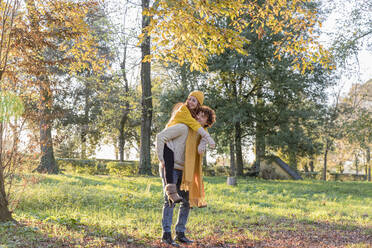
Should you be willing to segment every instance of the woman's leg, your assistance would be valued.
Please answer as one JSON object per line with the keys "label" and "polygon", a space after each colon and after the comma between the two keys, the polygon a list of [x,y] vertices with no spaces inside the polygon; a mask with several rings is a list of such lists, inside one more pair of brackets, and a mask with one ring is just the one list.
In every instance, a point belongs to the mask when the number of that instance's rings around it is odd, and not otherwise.
{"label": "woman's leg", "polygon": [[164,154],[163,154],[165,165],[165,171],[164,169],[165,175],[166,185],[165,190],[169,200],[174,203],[178,203],[178,202],[182,201],[182,197],[179,196],[177,192],[176,183],[175,185],[176,182],[174,178],[174,155],[173,151],[168,148],[166,144],[164,146]]}
{"label": "woman's leg", "polygon": [[163,155],[165,164],[165,168],[164,173],[165,171],[165,176],[166,184],[173,184],[174,182],[173,178],[174,160],[174,155],[173,151],[169,149],[167,145],[165,143],[164,148],[164,150]]}

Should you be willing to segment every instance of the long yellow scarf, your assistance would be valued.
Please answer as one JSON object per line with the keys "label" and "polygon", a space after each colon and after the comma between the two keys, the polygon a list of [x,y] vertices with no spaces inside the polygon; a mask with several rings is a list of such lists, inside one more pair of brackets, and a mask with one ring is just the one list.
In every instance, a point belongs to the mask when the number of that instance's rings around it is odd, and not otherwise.
{"label": "long yellow scarf", "polygon": [[[198,153],[197,148],[200,141],[200,137],[197,132],[190,128],[189,129],[188,136],[186,141],[185,156],[185,161],[182,181],[180,189],[182,190],[189,191],[189,199],[190,207],[204,207],[207,205],[205,201],[205,194],[202,173],[202,163],[203,157]],[[171,119],[167,125],[169,127],[175,125],[179,123],[184,123],[188,124],[194,122],[194,127],[198,124],[196,120],[192,118],[191,114],[190,114],[185,105],[183,105],[175,114]]]}
{"label": "long yellow scarf", "polygon": [[204,207],[207,205],[205,199],[205,194],[202,173],[202,164],[203,156],[198,153],[197,148],[200,141],[200,137],[196,132],[189,128],[189,131],[186,143],[185,154],[185,159],[184,170],[180,189],[182,190],[189,191],[189,199],[190,207]]}

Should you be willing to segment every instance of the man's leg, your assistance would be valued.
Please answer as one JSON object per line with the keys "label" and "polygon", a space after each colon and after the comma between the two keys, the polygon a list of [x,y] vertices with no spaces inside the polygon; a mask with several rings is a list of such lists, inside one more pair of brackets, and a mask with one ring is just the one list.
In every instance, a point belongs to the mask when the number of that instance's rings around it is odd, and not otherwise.
{"label": "man's leg", "polygon": [[179,210],[178,217],[175,229],[176,231],[176,240],[183,243],[192,243],[193,241],[188,239],[185,237],[186,225],[187,223],[190,210],[189,197],[189,192],[183,191],[180,190],[180,186],[182,181],[182,173],[184,173],[180,170],[174,170],[174,174],[178,175],[177,176],[177,187],[178,193],[183,199],[180,204],[180,208]]}
{"label": "man's leg", "polygon": [[177,244],[173,241],[171,233],[172,220],[173,216],[174,204],[170,204],[167,196],[165,192],[165,186],[166,184],[164,176],[164,168],[160,168],[159,171],[162,178],[164,199],[162,217],[162,227],[163,233],[162,238],[162,242],[173,245],[173,246],[177,246]]}

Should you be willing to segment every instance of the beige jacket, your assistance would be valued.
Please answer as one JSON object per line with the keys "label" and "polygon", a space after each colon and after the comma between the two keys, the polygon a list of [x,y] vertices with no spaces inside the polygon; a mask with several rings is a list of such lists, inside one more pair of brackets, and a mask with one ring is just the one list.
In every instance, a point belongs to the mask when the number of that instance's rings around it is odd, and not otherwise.
{"label": "beige jacket", "polygon": [[[186,125],[181,123],[170,127],[166,128],[156,135],[156,148],[159,161],[164,162],[163,154],[164,150],[164,145],[167,144],[168,148],[172,150],[174,154],[174,169],[184,170],[185,153],[186,139],[187,141],[189,127]],[[207,141],[204,137],[200,142],[198,149],[199,153],[204,153],[206,149]]]}
{"label": "beige jacket", "polygon": [[164,162],[163,154],[164,150],[164,145],[167,144],[168,148],[173,151],[174,155],[174,169],[184,170],[185,152],[186,141],[188,134],[188,126],[180,123],[170,127],[166,128],[156,135],[156,148],[159,161]]}

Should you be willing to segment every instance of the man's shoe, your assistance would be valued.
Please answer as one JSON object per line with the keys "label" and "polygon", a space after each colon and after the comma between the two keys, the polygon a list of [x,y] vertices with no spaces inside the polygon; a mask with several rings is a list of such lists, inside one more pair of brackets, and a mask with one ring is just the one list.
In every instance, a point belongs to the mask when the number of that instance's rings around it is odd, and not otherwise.
{"label": "man's shoe", "polygon": [[175,247],[179,247],[179,245],[172,239],[171,232],[164,232],[161,240],[162,242],[170,245]]}
{"label": "man's shoe", "polygon": [[175,240],[181,242],[181,243],[190,244],[194,242],[194,241],[191,240],[187,238],[186,237],[184,232],[176,232],[176,236]]}

